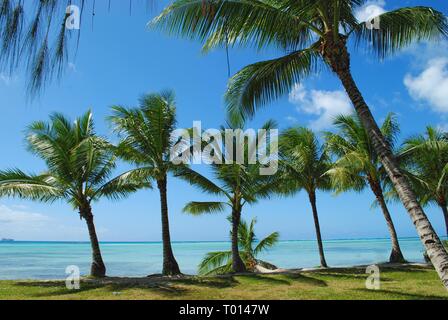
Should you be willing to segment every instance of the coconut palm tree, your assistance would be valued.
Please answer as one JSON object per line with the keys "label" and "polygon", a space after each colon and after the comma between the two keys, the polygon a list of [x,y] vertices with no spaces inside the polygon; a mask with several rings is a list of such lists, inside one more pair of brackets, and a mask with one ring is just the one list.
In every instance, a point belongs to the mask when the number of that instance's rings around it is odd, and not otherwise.
{"label": "coconut palm tree", "polygon": [[290,181],[284,189],[288,193],[304,190],[308,195],[311,206],[314,222],[319,252],[321,267],[325,268],[328,267],[325,257],[318,214],[316,194],[318,190],[326,191],[331,190],[331,183],[329,177],[325,174],[332,166],[330,158],[325,148],[321,145],[313,132],[309,129],[302,127],[295,127],[287,130],[282,133],[280,137],[280,153],[284,172]]}
{"label": "coconut palm tree", "polygon": [[418,41],[436,41],[448,36],[448,23],[445,15],[431,7],[406,7],[383,13],[374,19],[379,25],[357,21],[356,12],[367,1],[363,0],[231,0],[221,0],[205,1],[207,6],[203,5],[204,1],[190,0],[177,0],[166,8],[161,14],[152,21],[152,26],[168,31],[169,33],[200,40],[204,45],[205,51],[221,46],[252,46],[259,49],[274,47],[284,50],[287,54],[282,57],[255,63],[244,68],[231,78],[226,96],[229,113],[236,117],[253,116],[258,108],[271,102],[290,91],[291,87],[315,72],[319,65],[327,66],[340,80],[372,142],[376,152],[411,219],[444,285],[448,288],[448,255],[419,203],[411,185],[400,168],[387,141],[379,128],[352,75],[350,54],[348,45],[350,40],[358,47],[364,46],[376,56],[380,58],[385,58]]}
{"label": "coconut palm tree", "polygon": [[114,199],[119,199],[141,188],[150,187],[150,183],[132,174],[123,174],[113,179],[109,179],[115,167],[115,157],[109,144],[106,140],[95,135],[92,117],[92,113],[89,111],[73,123],[61,114],[52,114],[49,123],[39,121],[30,125],[27,134],[27,145],[29,150],[46,162],[47,170],[39,175],[25,173],[18,169],[0,171],[0,196],[7,196],[46,202],[53,202],[59,200],[64,200],[79,211],[80,218],[85,220],[87,225],[92,249],[92,256],[91,275],[97,277],[104,277],[106,272],[94,223],[94,217],[92,211],[92,203],[103,197]]}
{"label": "coconut palm tree", "polygon": [[430,203],[434,203],[439,206],[442,211],[445,220],[446,232],[448,236],[448,211],[447,207],[448,195],[448,135],[444,132],[436,128],[428,126],[425,133],[410,138],[405,141],[400,156],[406,170],[409,178],[413,183],[418,192],[419,197],[422,204],[426,205]]}
{"label": "coconut palm tree", "polygon": [[[271,175],[261,175],[260,171],[265,165],[259,161],[252,165],[248,160],[252,147],[247,140],[236,142],[236,136],[233,136],[233,148],[240,144],[244,147],[243,163],[236,161],[237,153],[233,153],[233,158],[230,164],[228,160],[230,153],[227,151],[231,148],[226,146],[218,151],[222,155],[222,163],[215,162],[210,165],[216,183],[197,172],[184,166],[177,169],[177,176],[209,194],[222,197],[223,201],[205,202],[190,202],[184,207],[184,212],[194,215],[200,215],[210,213],[218,213],[223,212],[227,209],[231,210],[232,238],[232,243],[231,247],[232,257],[232,270],[235,272],[245,272],[247,269],[240,255],[238,243],[238,230],[240,223],[243,210],[245,206],[257,203],[261,199],[268,198],[277,192],[282,185],[281,176],[277,174]],[[274,122],[268,122],[262,127],[266,130],[275,126]],[[225,138],[225,128],[222,128],[223,141]],[[238,130],[236,125],[230,125],[233,130]],[[259,147],[262,144],[261,139],[256,142]],[[276,139],[270,135],[265,137],[267,139]],[[269,149],[268,145],[265,149]]]}
{"label": "coconut palm tree", "polygon": [[163,275],[177,275],[181,273],[172,249],[169,222],[167,191],[168,175],[177,168],[170,160],[170,152],[174,141],[170,138],[176,126],[176,116],[175,97],[173,92],[168,91],[157,94],[149,94],[142,97],[138,108],[127,108],[120,106],[112,107],[113,115],[108,118],[115,132],[119,134],[121,140],[116,149],[117,155],[124,160],[137,166],[129,172],[137,176],[141,176],[155,181],[159,191],[160,197],[162,230],[163,250]]}
{"label": "coconut palm tree", "polygon": [[[238,230],[238,242],[240,249],[241,247],[240,254],[243,262],[248,270],[254,271],[257,265],[266,266],[270,268],[275,268],[272,264],[257,258],[259,254],[271,248],[277,244],[279,240],[279,233],[277,232],[272,233],[266,237],[259,241],[255,234],[254,228],[257,221],[254,217],[249,225],[243,220],[241,220]],[[232,251],[222,251],[218,252],[211,252],[206,255],[199,265],[199,275],[213,275],[230,273],[232,270]]]}
{"label": "coconut palm tree", "polygon": [[[399,263],[406,262],[401,251],[395,227],[386,202],[383,190],[385,181],[382,166],[369,138],[360,120],[356,115],[352,116],[345,116],[341,115],[336,118],[334,124],[338,129],[340,133],[325,133],[327,146],[330,152],[338,158],[334,167],[328,172],[333,180],[333,186],[337,192],[343,192],[349,190],[353,190],[360,192],[369,187],[374,194],[386,221],[392,244],[392,249],[389,261],[392,263]],[[386,118],[380,130],[392,148],[399,132],[398,124],[393,114],[389,114]]]}

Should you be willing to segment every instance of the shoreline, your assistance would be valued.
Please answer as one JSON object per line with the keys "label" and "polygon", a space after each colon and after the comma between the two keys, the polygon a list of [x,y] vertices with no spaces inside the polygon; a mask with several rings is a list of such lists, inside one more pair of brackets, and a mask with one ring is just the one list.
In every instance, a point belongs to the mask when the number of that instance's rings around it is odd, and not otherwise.
{"label": "shoreline", "polygon": [[[195,274],[183,274],[179,276],[164,276],[158,273],[145,276],[107,276],[103,278],[92,278],[88,276],[81,276],[81,280],[91,282],[99,281],[100,282],[110,280],[118,280],[119,282],[126,279],[135,280],[141,279],[140,280],[161,279],[170,280],[196,278],[200,278],[204,279],[211,278],[217,278],[233,276],[256,275],[279,275],[305,273],[322,272],[331,272],[345,270],[364,270],[368,267],[374,265],[380,268],[401,270],[414,267],[428,269],[433,269],[432,265],[427,263],[414,262],[402,263],[379,262],[379,263],[356,265],[337,266],[325,268],[320,267],[306,268],[279,268],[272,270],[257,266],[257,271],[244,273],[225,274],[221,275],[202,276]],[[65,278],[44,279],[0,279],[0,282],[52,282],[65,281]]]}

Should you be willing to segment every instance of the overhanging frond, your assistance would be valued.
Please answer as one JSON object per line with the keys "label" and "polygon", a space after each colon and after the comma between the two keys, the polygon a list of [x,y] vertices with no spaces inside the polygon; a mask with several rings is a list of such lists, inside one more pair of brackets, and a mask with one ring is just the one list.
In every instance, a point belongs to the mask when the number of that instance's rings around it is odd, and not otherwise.
{"label": "overhanging frond", "polygon": [[316,71],[320,55],[316,51],[309,49],[310,50],[297,51],[280,58],[256,63],[245,67],[234,76],[230,80],[228,89],[225,96],[229,114],[231,118],[238,118],[238,116],[253,116],[257,108],[265,105],[282,96],[290,91],[293,85],[301,81],[310,74]]}
{"label": "overhanging frond", "polygon": [[358,46],[362,44],[369,50],[374,52],[380,58],[384,58],[391,55],[404,48],[416,42],[423,41],[438,41],[448,37],[448,25],[447,18],[444,14],[429,7],[410,7],[402,8],[382,14],[376,18],[379,22],[379,28],[374,28],[368,27],[365,23],[361,23],[355,28],[353,32]]}
{"label": "overhanging frond", "polygon": [[194,215],[210,214],[223,212],[228,204],[223,202],[190,202],[184,207],[183,212],[188,213]]}

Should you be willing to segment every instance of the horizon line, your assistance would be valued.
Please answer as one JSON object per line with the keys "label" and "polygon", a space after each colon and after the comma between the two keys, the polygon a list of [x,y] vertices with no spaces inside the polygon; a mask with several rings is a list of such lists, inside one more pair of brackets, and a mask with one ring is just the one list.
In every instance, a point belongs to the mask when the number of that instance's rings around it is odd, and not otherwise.
{"label": "horizon line", "polygon": [[[84,243],[88,244],[91,241],[85,240],[22,240],[18,240],[7,238],[3,238],[7,241],[3,241],[0,238],[0,243],[40,243]],[[367,237],[365,238],[342,238],[324,239],[323,241],[348,241],[371,240],[391,240],[387,237]],[[180,240],[176,241],[172,241],[172,243],[221,243],[223,242],[228,243],[232,242],[229,240]],[[151,241],[100,241],[100,243],[136,243],[162,243],[162,240],[155,241]],[[318,240],[313,239],[286,239],[284,240],[279,240],[279,242],[314,242]],[[421,239],[417,236],[399,237],[398,239],[406,240],[413,239]],[[445,236],[441,236],[440,239],[445,240],[448,238]]]}

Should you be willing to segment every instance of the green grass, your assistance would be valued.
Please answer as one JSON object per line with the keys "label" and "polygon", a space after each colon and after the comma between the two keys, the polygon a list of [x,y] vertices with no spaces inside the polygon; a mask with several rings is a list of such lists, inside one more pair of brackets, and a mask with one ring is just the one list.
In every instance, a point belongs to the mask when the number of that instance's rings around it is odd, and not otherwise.
{"label": "green grass", "polygon": [[247,300],[254,299],[448,299],[448,292],[442,285],[436,273],[431,269],[420,267],[407,267],[399,269],[381,268],[381,289],[376,291],[365,289],[365,281],[367,276],[362,269],[332,269],[306,272],[271,275],[252,274],[237,276],[226,276],[209,278],[189,277],[178,279],[154,278],[137,278],[94,280],[87,279],[82,281],[80,290],[70,291],[65,288],[65,283],[61,281],[0,281],[0,299],[108,299],[210,299],[243,299]]}

